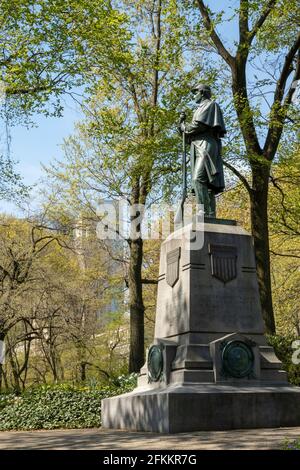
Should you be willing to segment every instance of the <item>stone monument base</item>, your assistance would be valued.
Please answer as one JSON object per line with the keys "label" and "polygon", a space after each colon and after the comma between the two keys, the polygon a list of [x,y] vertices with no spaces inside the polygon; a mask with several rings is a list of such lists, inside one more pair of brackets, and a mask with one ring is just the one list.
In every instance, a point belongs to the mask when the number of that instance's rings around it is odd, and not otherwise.
{"label": "stone monument base", "polygon": [[237,386],[205,384],[201,385],[171,386],[161,389],[141,390],[102,400],[102,428],[126,429],[137,431],[164,433],[169,433],[250,428],[258,428],[299,426],[300,420],[300,388],[288,386]]}
{"label": "stone monument base", "polygon": [[300,388],[289,386],[285,372],[273,349],[266,341],[260,303],[252,238],[245,230],[233,221],[216,219],[204,220],[202,227],[192,223],[174,232],[162,243],[160,261],[154,342],[148,351],[145,366],[141,369],[137,388],[131,393],[102,400],[102,424],[104,428],[111,428],[168,433],[208,430],[294,426],[300,426]]}

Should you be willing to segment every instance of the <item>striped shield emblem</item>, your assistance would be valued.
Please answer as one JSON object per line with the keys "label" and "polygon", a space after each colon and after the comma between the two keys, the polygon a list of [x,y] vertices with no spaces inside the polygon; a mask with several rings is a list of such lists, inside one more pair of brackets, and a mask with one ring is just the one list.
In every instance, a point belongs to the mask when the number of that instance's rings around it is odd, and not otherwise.
{"label": "striped shield emblem", "polygon": [[179,278],[179,266],[180,254],[180,252],[181,254],[180,247],[176,249],[171,251],[172,252],[167,253],[167,262],[166,277],[166,283],[172,287],[175,285]]}
{"label": "striped shield emblem", "polygon": [[209,244],[209,252],[211,263],[211,271],[212,275],[221,281],[225,283],[229,282],[237,277],[237,269],[236,265],[237,255],[237,250],[236,246],[220,245]]}

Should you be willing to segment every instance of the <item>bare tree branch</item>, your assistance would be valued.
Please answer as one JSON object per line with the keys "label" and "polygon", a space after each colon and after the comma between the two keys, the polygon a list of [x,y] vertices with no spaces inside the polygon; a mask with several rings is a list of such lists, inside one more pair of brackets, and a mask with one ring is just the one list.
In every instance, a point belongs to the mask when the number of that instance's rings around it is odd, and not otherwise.
{"label": "bare tree branch", "polygon": [[142,284],[148,284],[157,285],[158,283],[158,281],[153,279],[142,279]]}
{"label": "bare tree branch", "polygon": [[264,147],[264,153],[270,161],[274,158],[282,132],[286,115],[288,110],[288,107],[291,101],[294,90],[290,89],[283,104],[282,101],[287,81],[292,71],[292,63],[298,51],[298,56],[297,63],[293,79],[297,81],[300,77],[300,32],[297,37],[286,56],[275,91],[273,104],[271,109],[270,118],[270,123]]}
{"label": "bare tree branch", "polygon": [[252,195],[252,189],[249,183],[245,177],[233,166],[226,161],[224,159],[223,162],[224,166],[225,166],[238,177],[247,190],[250,196]]}
{"label": "bare tree branch", "polygon": [[276,256],[287,257],[300,259],[300,256],[299,255],[284,253],[279,253],[275,252],[272,250],[270,250],[270,253]]}
{"label": "bare tree branch", "polygon": [[270,0],[265,7],[262,12],[260,16],[254,25],[248,36],[249,40],[249,43],[251,43],[258,31],[263,25],[269,15],[275,6],[277,2],[277,0]]}
{"label": "bare tree branch", "polygon": [[235,58],[231,55],[224,45],[213,26],[209,13],[208,8],[204,4],[203,0],[197,0],[198,6],[206,29],[209,33],[211,38],[217,49],[219,53],[226,62],[231,68],[233,67],[235,62]]}

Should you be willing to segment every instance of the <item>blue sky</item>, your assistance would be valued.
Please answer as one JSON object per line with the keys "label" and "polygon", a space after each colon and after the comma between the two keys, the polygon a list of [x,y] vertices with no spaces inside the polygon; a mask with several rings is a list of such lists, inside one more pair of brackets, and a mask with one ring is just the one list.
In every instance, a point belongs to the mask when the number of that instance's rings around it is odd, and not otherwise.
{"label": "blue sky", "polygon": [[[79,121],[82,117],[79,107],[70,96],[63,97],[64,112],[62,117],[58,118],[50,117],[46,117],[42,115],[34,115],[33,120],[36,126],[27,128],[21,125],[10,128],[11,143],[10,148],[11,158],[18,162],[16,166],[16,171],[22,176],[24,184],[31,186],[37,184],[43,173],[41,164],[47,164],[55,158],[63,159],[63,152],[61,146],[64,139],[74,132],[74,124]],[[12,213],[16,211],[15,205],[5,201],[0,201],[0,211]]]}
{"label": "blue sky", "polygon": [[64,138],[73,132],[75,121],[79,120],[82,115],[72,100],[69,97],[66,101],[64,98],[65,106],[63,117],[59,118],[47,118],[43,116],[36,116],[35,121],[38,127],[32,127],[28,129],[23,126],[19,126],[11,129],[12,145],[12,152],[14,157],[20,161],[18,167],[21,174],[23,175],[25,183],[30,184],[34,183],[41,174],[41,169],[40,162],[47,164],[55,157],[61,157],[63,154],[61,149],[61,145]]}

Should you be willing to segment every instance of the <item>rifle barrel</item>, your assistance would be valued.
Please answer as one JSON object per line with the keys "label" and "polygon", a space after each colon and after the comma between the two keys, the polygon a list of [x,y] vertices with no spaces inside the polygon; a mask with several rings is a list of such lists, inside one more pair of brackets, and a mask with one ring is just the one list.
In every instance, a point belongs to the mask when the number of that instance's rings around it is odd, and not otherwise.
{"label": "rifle barrel", "polygon": [[183,135],[183,140],[182,144],[183,148],[182,159],[182,186],[183,198],[184,200],[186,196],[187,184],[186,163],[186,139],[185,130],[182,135]]}

